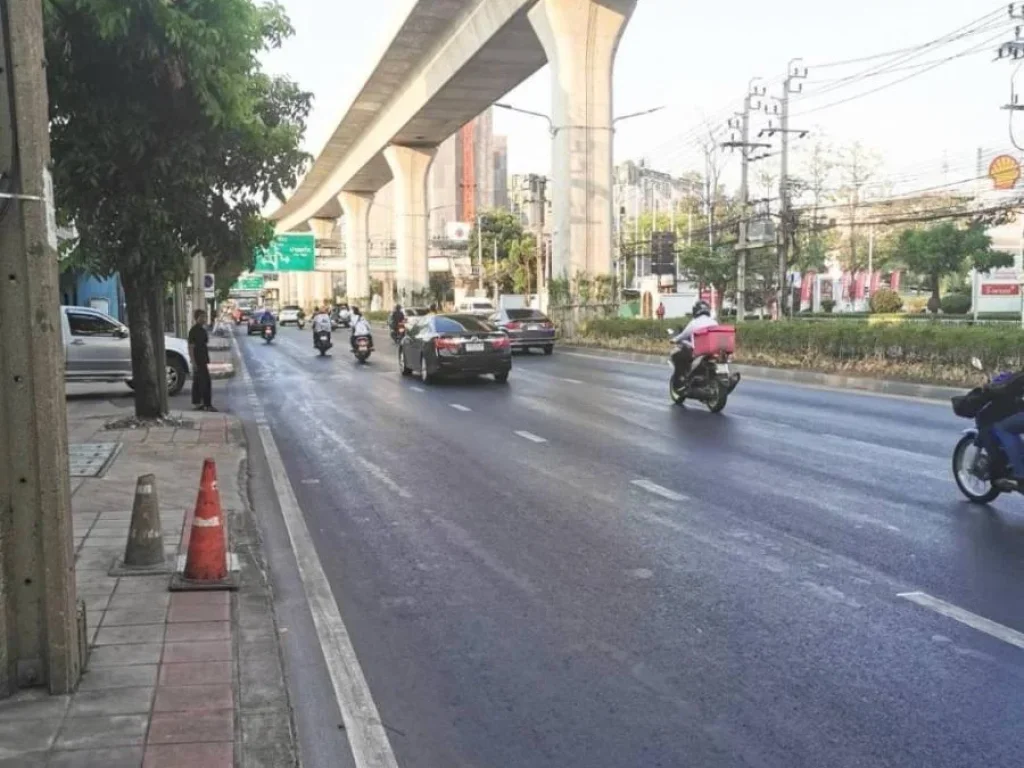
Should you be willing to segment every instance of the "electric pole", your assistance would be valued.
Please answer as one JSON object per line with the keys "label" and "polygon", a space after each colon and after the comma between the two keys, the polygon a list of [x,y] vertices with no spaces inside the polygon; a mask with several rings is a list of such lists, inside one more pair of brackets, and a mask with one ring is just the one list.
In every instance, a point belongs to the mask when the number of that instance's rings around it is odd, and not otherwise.
{"label": "electric pole", "polygon": [[779,284],[777,294],[777,302],[779,318],[783,317],[784,297],[788,284],[787,279],[791,223],[791,209],[789,193],[789,137],[791,133],[797,133],[801,139],[808,135],[808,131],[791,129],[789,125],[789,117],[790,95],[802,92],[802,83],[794,83],[807,77],[807,68],[798,66],[799,58],[789,61],[787,74],[782,86],[782,95],[775,100],[779,102],[774,110],[780,119],[780,125],[778,129],[771,127],[762,132],[772,136],[776,133],[780,134],[781,153],[781,163],[779,189],[780,205],[780,241],[778,250],[779,262]]}
{"label": "electric pole", "polygon": [[76,596],[68,460],[68,444],[58,270],[57,237],[50,163],[42,4],[39,0],[0,0],[0,185],[0,326],[5,330],[0,338],[0,591],[0,699],[23,687],[47,686],[51,694],[71,693],[77,684],[81,671],[84,631],[80,625]]}
{"label": "electric pole", "polygon": [[745,314],[746,260],[749,247],[748,238],[749,220],[749,165],[751,161],[749,150],[756,148],[770,148],[771,144],[750,142],[750,113],[753,108],[761,108],[760,100],[755,107],[753,100],[762,98],[766,93],[764,87],[755,88],[755,82],[760,78],[752,78],[749,83],[747,93],[744,98],[743,109],[738,117],[738,124],[735,118],[729,120],[729,127],[740,131],[740,141],[733,139],[722,144],[724,148],[739,149],[741,157],[741,175],[740,190],[741,218],[739,226],[739,239],[737,247],[737,280],[736,303],[737,321],[743,321]]}

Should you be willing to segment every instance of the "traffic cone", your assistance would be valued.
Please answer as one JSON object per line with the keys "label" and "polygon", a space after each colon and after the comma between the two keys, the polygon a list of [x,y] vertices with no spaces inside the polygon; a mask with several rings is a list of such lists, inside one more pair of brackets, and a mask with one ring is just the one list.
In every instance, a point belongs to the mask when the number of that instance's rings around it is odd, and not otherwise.
{"label": "traffic cone", "polygon": [[154,474],[148,474],[138,477],[132,511],[129,533],[123,558],[116,560],[108,573],[115,576],[136,575],[147,575],[170,572],[168,559],[165,555]]}
{"label": "traffic cone", "polygon": [[204,462],[196,506],[190,531],[184,569],[180,577],[172,580],[171,588],[175,590],[194,589],[233,589],[237,587],[229,572],[224,518],[217,485],[215,461],[207,458]]}

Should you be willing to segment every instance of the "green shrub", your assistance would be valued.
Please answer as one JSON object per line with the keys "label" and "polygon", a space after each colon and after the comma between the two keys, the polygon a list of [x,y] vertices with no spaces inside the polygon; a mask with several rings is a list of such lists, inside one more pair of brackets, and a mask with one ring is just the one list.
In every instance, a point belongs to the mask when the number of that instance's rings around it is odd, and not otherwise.
{"label": "green shrub", "polygon": [[387,311],[367,311],[363,313],[365,318],[370,322],[386,322],[390,313]]}
{"label": "green shrub", "polygon": [[902,297],[896,292],[888,288],[881,288],[871,296],[870,301],[871,310],[873,313],[886,314],[891,314],[899,312],[902,309],[903,303]]}
{"label": "green shrub", "polygon": [[972,299],[969,294],[959,293],[951,293],[941,298],[941,308],[943,313],[949,315],[962,315],[966,314],[970,311],[972,304]]}
{"label": "green shrub", "polygon": [[820,304],[822,310],[826,313],[832,313],[835,307],[836,303],[833,299],[826,298],[821,300]]}

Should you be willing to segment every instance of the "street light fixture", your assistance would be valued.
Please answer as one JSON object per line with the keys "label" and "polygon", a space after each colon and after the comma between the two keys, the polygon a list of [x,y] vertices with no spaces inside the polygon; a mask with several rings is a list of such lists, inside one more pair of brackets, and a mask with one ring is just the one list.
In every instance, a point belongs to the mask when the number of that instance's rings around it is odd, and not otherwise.
{"label": "street light fixture", "polygon": [[[590,126],[555,126],[552,121],[550,116],[546,114],[517,107],[506,103],[496,102],[494,106],[506,110],[544,119],[548,124],[549,131],[552,137],[556,135],[558,131],[564,128],[586,128]],[[613,128],[616,122],[632,118],[651,114],[666,109],[665,105],[660,106],[628,114],[613,118],[612,123]]]}

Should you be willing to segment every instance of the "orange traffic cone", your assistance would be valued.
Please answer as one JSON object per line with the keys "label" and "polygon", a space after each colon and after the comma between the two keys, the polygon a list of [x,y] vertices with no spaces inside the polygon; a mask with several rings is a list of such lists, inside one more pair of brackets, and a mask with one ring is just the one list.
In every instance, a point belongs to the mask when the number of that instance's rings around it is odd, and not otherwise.
{"label": "orange traffic cone", "polygon": [[203,467],[201,481],[187,547],[187,552],[182,579],[172,582],[172,589],[205,588],[236,588],[230,577],[226,541],[225,524],[218,491],[215,462],[211,459],[205,459]]}

